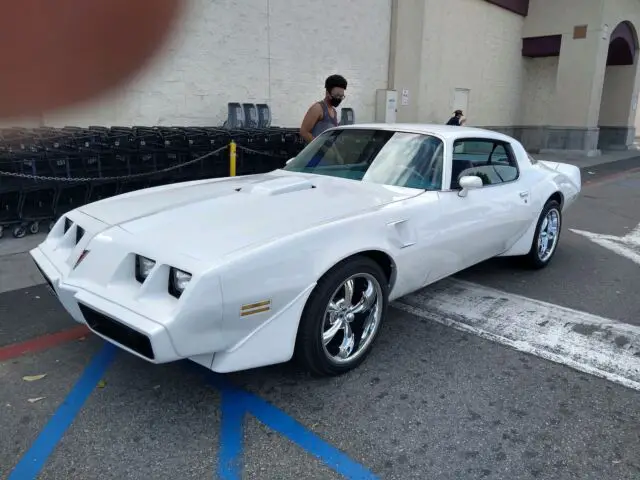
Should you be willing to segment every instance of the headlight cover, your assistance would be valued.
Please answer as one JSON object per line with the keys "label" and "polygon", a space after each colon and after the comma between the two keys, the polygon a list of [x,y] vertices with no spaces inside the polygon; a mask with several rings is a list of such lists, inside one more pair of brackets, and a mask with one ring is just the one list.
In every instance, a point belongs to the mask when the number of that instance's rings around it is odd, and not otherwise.
{"label": "headlight cover", "polygon": [[187,286],[193,276],[189,273],[172,267],[170,270],[169,281],[169,293],[175,297],[179,298]]}
{"label": "headlight cover", "polygon": [[83,237],[85,233],[85,230],[81,227],[78,225],[76,228],[76,244],[78,244]]}
{"label": "headlight cover", "polygon": [[136,255],[135,275],[138,282],[143,283],[146,279],[151,271],[154,267],[156,263],[154,260],[138,255]]}

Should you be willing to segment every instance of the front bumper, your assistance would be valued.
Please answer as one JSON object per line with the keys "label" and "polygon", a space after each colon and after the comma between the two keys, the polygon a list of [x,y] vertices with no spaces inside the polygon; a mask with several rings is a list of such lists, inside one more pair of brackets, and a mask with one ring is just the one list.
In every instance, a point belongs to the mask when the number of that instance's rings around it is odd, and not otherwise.
{"label": "front bumper", "polygon": [[65,309],[77,323],[85,324],[94,333],[102,338],[143,359],[155,363],[165,363],[185,358],[177,353],[172,343],[167,329],[162,325],[106,299],[99,296],[66,284],[61,281],[62,275],[38,247],[29,252],[45,280]]}
{"label": "front bumper", "polygon": [[164,326],[102,298],[84,291],[77,291],[74,297],[78,308],[89,329],[104,339],[113,343],[127,351],[153,363],[166,363],[183,358],[175,351],[167,330]]}

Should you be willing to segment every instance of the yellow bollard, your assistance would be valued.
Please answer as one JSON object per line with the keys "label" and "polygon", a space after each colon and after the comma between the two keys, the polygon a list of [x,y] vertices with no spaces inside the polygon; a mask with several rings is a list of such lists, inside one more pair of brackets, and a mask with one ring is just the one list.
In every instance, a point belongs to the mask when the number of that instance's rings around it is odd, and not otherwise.
{"label": "yellow bollard", "polygon": [[229,168],[229,173],[231,177],[235,177],[236,176],[237,154],[237,147],[236,142],[232,140],[230,144]]}

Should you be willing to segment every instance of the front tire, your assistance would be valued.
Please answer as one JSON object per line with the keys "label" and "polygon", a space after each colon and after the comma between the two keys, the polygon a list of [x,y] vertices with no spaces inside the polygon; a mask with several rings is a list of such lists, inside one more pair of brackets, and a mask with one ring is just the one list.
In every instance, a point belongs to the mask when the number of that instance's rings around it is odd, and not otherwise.
{"label": "front tire", "polygon": [[311,294],[303,311],[296,340],[295,355],[297,361],[305,369],[317,376],[337,376],[352,370],[362,363],[370,352],[386,315],[388,303],[388,279],[378,264],[369,258],[362,256],[356,256],[336,266],[322,277]]}
{"label": "front tire", "polygon": [[562,212],[560,204],[554,200],[549,200],[543,208],[539,217],[530,252],[524,258],[526,264],[529,268],[538,269],[544,268],[548,265],[555,254],[560,236],[562,224]]}

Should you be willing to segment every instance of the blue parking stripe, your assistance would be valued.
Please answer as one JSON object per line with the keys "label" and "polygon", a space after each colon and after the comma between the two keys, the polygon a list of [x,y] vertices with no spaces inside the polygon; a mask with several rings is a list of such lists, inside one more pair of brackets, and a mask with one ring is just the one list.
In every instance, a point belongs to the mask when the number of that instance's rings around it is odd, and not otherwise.
{"label": "blue parking stripe", "polygon": [[243,426],[246,410],[242,405],[241,399],[235,391],[228,390],[222,393],[221,412],[221,427],[219,443],[218,464],[218,475],[221,480],[240,480],[242,471],[243,435]]}
{"label": "blue parking stripe", "polygon": [[363,466],[354,461],[342,452],[317,436],[291,417],[258,397],[247,394],[245,401],[249,411],[263,423],[272,429],[278,432],[323,462],[338,473],[351,480],[374,480],[378,478]]}
{"label": "blue parking stripe", "polygon": [[86,368],[80,378],[31,446],[11,473],[7,480],[31,480],[37,477],[51,454],[67,430],[98,383],[105,373],[115,357],[116,349],[113,345],[106,343]]}
{"label": "blue parking stripe", "polygon": [[[220,441],[221,446],[227,445],[226,449],[220,449],[218,466],[230,464],[231,458],[237,459],[233,464],[235,468],[242,469],[238,464],[242,455],[242,433],[237,431],[237,425],[242,426],[242,421],[245,411],[250,413],[265,425],[274,430],[326,464],[335,471],[348,479],[355,480],[378,480],[377,476],[339,450],[323,440],[287,414],[255,395],[239,389],[220,374],[210,374],[208,378],[210,383],[221,392],[223,399],[223,425]],[[229,471],[225,472],[228,476],[223,478],[227,480],[235,480],[240,478],[238,471],[234,471],[235,476]],[[232,422],[235,418],[234,429],[224,427],[225,412],[228,416],[228,421]],[[231,400],[234,408],[228,414],[227,409],[231,407]],[[236,421],[239,415],[240,421]]]}

